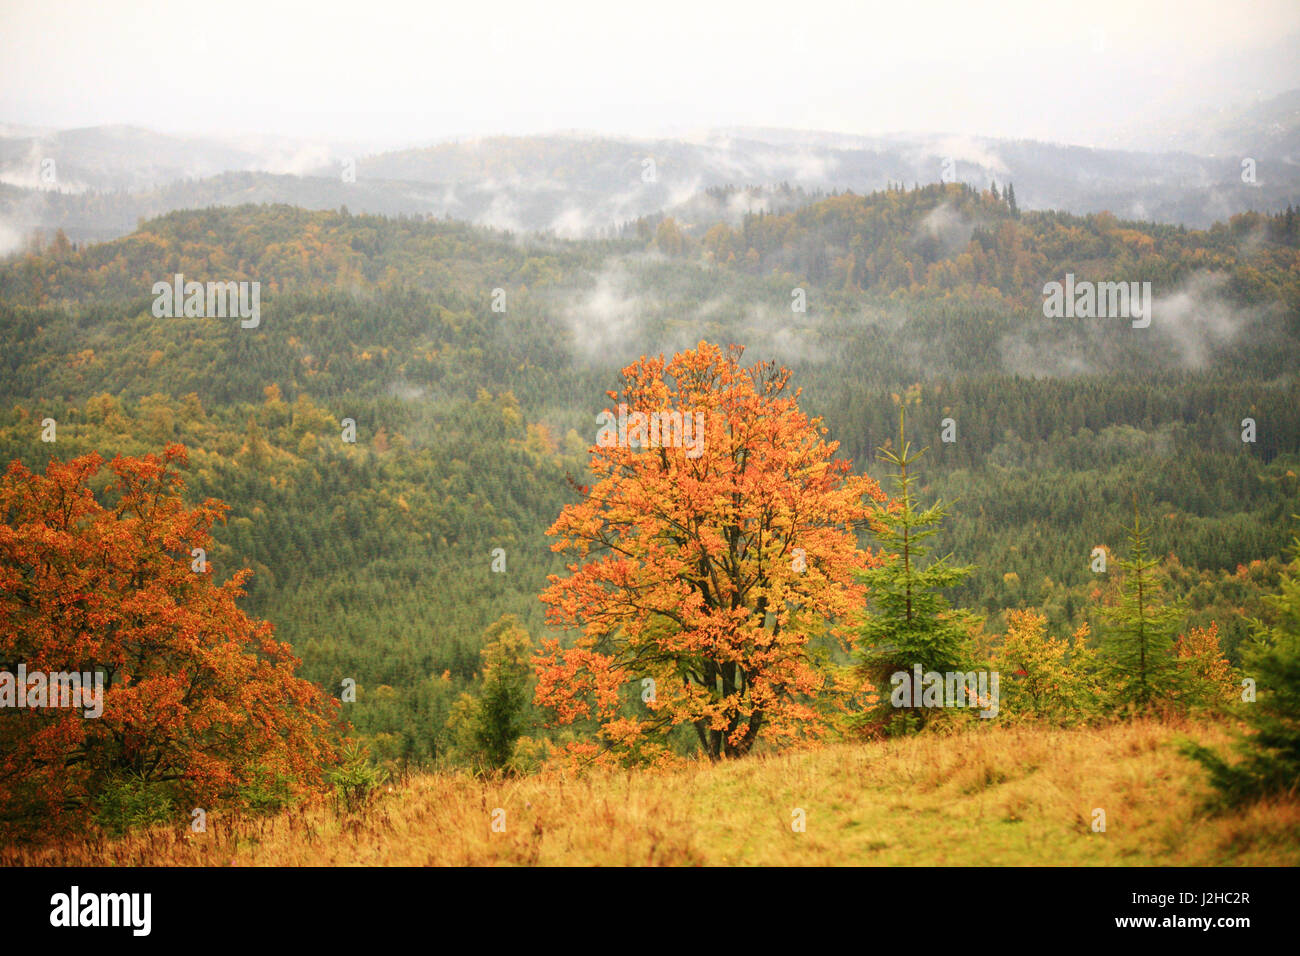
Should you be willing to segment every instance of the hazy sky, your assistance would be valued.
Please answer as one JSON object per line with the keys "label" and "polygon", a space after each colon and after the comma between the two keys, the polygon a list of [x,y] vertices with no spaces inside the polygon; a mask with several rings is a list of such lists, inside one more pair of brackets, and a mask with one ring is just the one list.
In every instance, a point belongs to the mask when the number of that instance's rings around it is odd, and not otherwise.
{"label": "hazy sky", "polygon": [[1096,0],[1092,2],[928,0],[886,2],[637,0],[444,3],[440,0],[288,3],[265,0],[0,0],[0,122],[58,128],[122,122],[175,132],[288,134],[392,144],[452,136],[574,128],[644,134],[717,126],[775,126],[863,133],[920,130],[1028,137],[1101,145],[1103,130],[1145,122],[1162,111],[1220,104],[1300,86],[1300,3],[1295,0]]}

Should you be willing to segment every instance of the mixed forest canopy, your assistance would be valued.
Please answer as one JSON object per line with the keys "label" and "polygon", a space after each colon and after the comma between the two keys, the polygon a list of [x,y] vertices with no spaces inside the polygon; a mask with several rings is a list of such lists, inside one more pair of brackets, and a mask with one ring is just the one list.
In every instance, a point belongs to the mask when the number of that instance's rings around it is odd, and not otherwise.
{"label": "mixed forest canopy", "polygon": [[[1293,533],[1300,451],[1300,238],[1294,213],[1241,215],[1205,231],[1017,208],[1012,191],[952,184],[827,197],[796,209],[693,230],[662,216],[630,223],[618,239],[585,242],[504,235],[455,222],[249,206],[171,213],[116,241],[78,249],[60,235],[35,252],[0,263],[0,457],[41,475],[51,459],[159,453],[173,442],[186,446],[186,501],[222,500],[230,507],[207,552],[217,583],[250,569],[241,611],[268,622],[303,662],[298,672],[336,698],[354,680],[358,697],[341,710],[375,755],[395,761],[510,760],[493,740],[483,701],[515,701],[527,641],[574,643],[538,597],[567,565],[545,532],[601,480],[591,469],[597,419],[633,362],[710,343],[743,345],[745,364],[767,359],[787,368],[801,415],[820,419],[848,471],[889,488],[878,450],[897,437],[899,404],[907,404],[908,437],[929,450],[913,478],[919,500],[950,503],[929,544],[971,571],[945,584],[946,601],[981,616],[984,635],[1045,634],[1063,641],[1106,631],[1105,607],[1120,606],[1135,496],[1144,518],[1144,547],[1169,596],[1183,602],[1182,633],[1213,627],[1227,662],[1240,666],[1253,617],[1269,623]],[[1151,281],[1156,299],[1151,326],[1043,316],[1042,286],[1067,274],[1095,281]],[[151,286],[179,273],[188,279],[261,282],[261,324],[254,330],[228,319],[154,318]],[[519,728],[541,728],[531,703],[503,705]],[[696,746],[695,714],[683,701],[680,747]],[[856,547],[874,548],[870,527],[861,524]],[[1097,548],[1111,557],[1107,573],[1093,570]]]}

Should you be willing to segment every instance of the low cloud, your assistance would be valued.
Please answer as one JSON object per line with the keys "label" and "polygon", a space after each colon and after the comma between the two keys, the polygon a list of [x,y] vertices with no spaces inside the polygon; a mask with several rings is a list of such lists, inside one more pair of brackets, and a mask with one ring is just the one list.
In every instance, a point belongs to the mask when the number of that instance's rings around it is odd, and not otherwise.
{"label": "low cloud", "polygon": [[322,168],[334,166],[337,162],[332,150],[325,145],[309,144],[290,149],[276,149],[267,156],[263,162],[264,171],[276,174],[287,174],[301,176],[320,172]]}
{"label": "low cloud", "polygon": [[5,257],[21,250],[24,244],[24,237],[22,231],[0,218],[0,257]]}
{"label": "low cloud", "polygon": [[965,248],[969,242],[974,229],[975,223],[950,204],[946,202],[934,208],[919,221],[917,233],[918,237],[923,235],[938,239],[942,245],[945,256],[949,256]]}
{"label": "low cloud", "polygon": [[634,289],[634,273],[629,262],[616,260],[596,275],[592,288],[577,293],[571,305],[561,309],[562,316],[570,330],[575,352],[588,360],[609,359],[635,352],[645,314],[653,304],[650,297]]}
{"label": "low cloud", "polygon": [[1209,363],[1213,350],[1233,342],[1245,327],[1256,322],[1265,312],[1260,308],[1245,308],[1229,302],[1223,294],[1229,276],[1223,273],[1202,272],[1194,274],[1168,295],[1157,297],[1152,307],[1152,328],[1167,339],[1184,367],[1191,369],[1202,369]]}

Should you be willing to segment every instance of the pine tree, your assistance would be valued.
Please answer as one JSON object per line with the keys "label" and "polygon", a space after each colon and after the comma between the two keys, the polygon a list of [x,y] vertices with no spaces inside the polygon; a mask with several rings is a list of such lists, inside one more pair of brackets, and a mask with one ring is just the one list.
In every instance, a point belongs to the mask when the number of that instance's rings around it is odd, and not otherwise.
{"label": "pine tree", "polygon": [[482,652],[482,682],[479,696],[463,693],[453,707],[449,722],[459,753],[472,764],[492,770],[508,770],[519,738],[528,727],[531,670],[530,659],[532,645],[530,635],[514,615],[505,615],[484,631]]}
{"label": "pine tree", "polygon": [[[904,412],[900,407],[898,450],[882,448],[878,459],[899,469],[892,477],[896,492],[889,509],[877,513],[874,532],[887,559],[882,565],[863,572],[859,579],[868,587],[868,618],[859,631],[859,667],[863,677],[874,685],[880,703],[866,715],[865,725],[874,730],[893,724],[897,711],[891,701],[891,677],[901,671],[912,681],[916,664],[925,672],[965,671],[972,655],[969,629],[974,621],[970,614],[952,609],[941,591],[962,581],[974,568],[949,564],[950,554],[926,564],[929,548],[922,542],[935,534],[948,512],[942,500],[924,508],[918,505],[913,488],[916,479],[909,470],[926,450],[914,451],[905,437]],[[914,716],[901,722],[901,730],[913,723],[925,724],[926,711],[921,705],[921,687],[912,686],[907,713]]]}
{"label": "pine tree", "polygon": [[1178,698],[1182,675],[1174,651],[1174,640],[1182,618],[1181,607],[1162,601],[1162,586],[1156,572],[1159,562],[1148,556],[1146,531],[1143,527],[1135,503],[1133,527],[1130,531],[1130,558],[1119,563],[1124,575],[1122,596],[1116,607],[1103,609],[1103,616],[1112,624],[1101,647],[1100,659],[1104,681],[1111,690],[1112,700],[1122,708],[1145,710],[1160,701]]}
{"label": "pine tree", "polygon": [[491,767],[504,770],[514,753],[515,745],[525,728],[525,716],[530,696],[529,679],[531,675],[528,658],[531,642],[526,632],[511,615],[488,630],[497,632],[499,636],[484,648],[483,686],[480,701],[480,718],[476,738]]}
{"label": "pine tree", "polygon": [[1230,765],[1216,751],[1191,743],[1183,751],[1208,769],[1211,782],[1228,805],[1238,805],[1268,794],[1294,792],[1300,788],[1300,537],[1294,542],[1294,557],[1281,576],[1278,593],[1266,599],[1276,612],[1276,622],[1270,626],[1254,621],[1254,640],[1243,651],[1243,672],[1255,681],[1257,700],[1246,703],[1246,722],[1251,732],[1238,739],[1234,748],[1243,759]]}
{"label": "pine tree", "polygon": [[1005,190],[1004,196],[1013,217],[1018,217],[1019,212],[1015,197],[1014,188],[1012,183],[1008,183]]}

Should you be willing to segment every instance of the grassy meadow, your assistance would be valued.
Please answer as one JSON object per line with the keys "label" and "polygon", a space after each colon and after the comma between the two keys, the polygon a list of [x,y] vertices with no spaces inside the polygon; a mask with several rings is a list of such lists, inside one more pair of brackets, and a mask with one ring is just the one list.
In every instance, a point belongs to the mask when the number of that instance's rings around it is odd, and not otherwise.
{"label": "grassy meadow", "polygon": [[[234,819],[210,812],[206,833],[194,834],[186,827],[145,829],[117,839],[99,835],[0,849],[0,865],[344,866],[351,865],[708,865],[958,865],[963,866],[1300,865],[1300,796],[1258,803],[1240,812],[1211,815],[1203,806],[1207,789],[1203,771],[1177,751],[1185,737],[1220,747],[1228,742],[1231,726],[1220,723],[1171,724],[1137,721],[1076,730],[1002,727],[827,747],[649,773],[643,771],[480,779],[464,774],[419,774],[384,785],[364,809],[348,814],[328,798],[269,816]],[[1105,810],[1105,832],[1093,832],[1094,809]],[[504,810],[504,833],[491,828],[497,808]],[[794,831],[795,809],[804,810],[806,830]]]}

